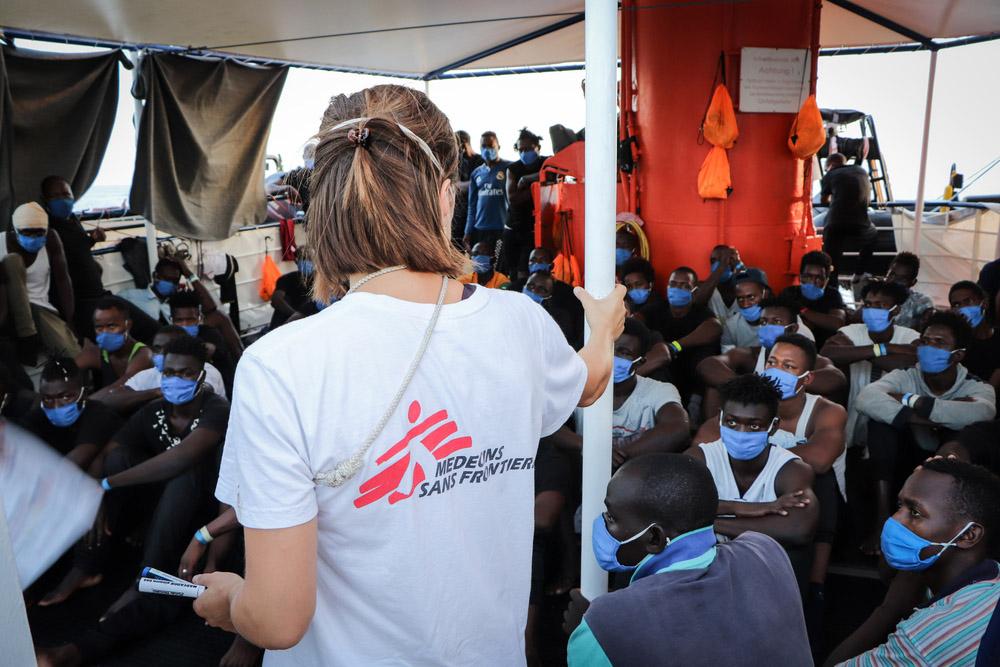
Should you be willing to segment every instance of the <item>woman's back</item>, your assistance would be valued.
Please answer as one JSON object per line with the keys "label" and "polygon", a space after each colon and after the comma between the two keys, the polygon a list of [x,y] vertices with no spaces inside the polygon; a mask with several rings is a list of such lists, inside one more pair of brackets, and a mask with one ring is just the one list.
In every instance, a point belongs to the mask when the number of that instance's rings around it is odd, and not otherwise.
{"label": "woman's back", "polygon": [[434,307],[370,293],[356,293],[313,317],[283,327],[249,347],[239,368],[218,496],[236,506],[242,523],[249,528],[280,528],[298,525],[318,516],[318,596],[316,613],[306,637],[290,651],[269,655],[268,664],[309,664],[323,655],[322,664],[513,664],[523,661],[523,636],[529,587],[533,501],[533,465],[539,437],[557,430],[577,405],[588,371],[544,310],[520,294],[477,288],[469,298],[443,307],[426,352],[400,404],[369,451],[361,471],[342,487],[315,486],[312,478],[350,457],[362,444],[397,391],[428,324]]}

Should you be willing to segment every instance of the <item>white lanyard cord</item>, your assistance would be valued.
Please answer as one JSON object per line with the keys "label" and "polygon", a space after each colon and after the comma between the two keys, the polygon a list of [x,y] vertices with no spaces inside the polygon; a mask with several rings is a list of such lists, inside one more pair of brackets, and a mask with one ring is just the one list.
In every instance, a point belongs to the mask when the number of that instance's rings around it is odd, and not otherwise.
{"label": "white lanyard cord", "polygon": [[[419,347],[402,382],[384,414],[359,449],[347,459],[339,463],[334,470],[319,473],[313,478],[314,483],[332,487],[339,487],[351,479],[363,467],[368,450],[379,436],[396,410],[411,382],[419,364],[426,351],[444,303],[448,285],[448,277],[444,276],[436,305]],[[378,276],[404,267],[391,267],[365,277],[352,287],[348,295],[366,282]]]}

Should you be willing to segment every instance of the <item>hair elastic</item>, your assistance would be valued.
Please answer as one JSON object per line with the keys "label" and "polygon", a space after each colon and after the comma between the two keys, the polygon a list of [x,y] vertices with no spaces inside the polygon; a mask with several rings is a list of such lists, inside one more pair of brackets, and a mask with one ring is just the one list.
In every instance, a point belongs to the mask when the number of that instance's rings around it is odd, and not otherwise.
{"label": "hair elastic", "polygon": [[[416,143],[432,162],[439,172],[443,172],[442,166],[426,141],[413,132],[408,128],[398,122],[394,122],[403,134]],[[360,127],[348,133],[348,140],[355,145],[366,146],[370,138],[370,132],[368,128]],[[329,131],[334,131],[347,126],[353,123],[363,123],[372,119],[369,117],[360,117],[344,121],[332,127]],[[356,134],[352,139],[352,133]]]}

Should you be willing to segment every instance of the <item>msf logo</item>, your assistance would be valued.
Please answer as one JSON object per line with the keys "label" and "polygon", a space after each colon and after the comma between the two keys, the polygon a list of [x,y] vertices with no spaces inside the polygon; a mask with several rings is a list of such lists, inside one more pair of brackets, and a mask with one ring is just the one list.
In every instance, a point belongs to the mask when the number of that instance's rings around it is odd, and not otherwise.
{"label": "msf logo", "polygon": [[465,436],[452,438],[458,431],[457,423],[448,419],[447,410],[440,410],[420,421],[422,409],[419,401],[413,401],[409,407],[407,417],[411,427],[404,437],[394,444],[376,459],[376,464],[383,468],[359,486],[359,495],[354,501],[355,507],[361,508],[387,497],[387,502],[392,505],[411,497],[419,485],[426,480],[425,465],[432,470],[435,464],[460,450],[472,448],[472,438]]}

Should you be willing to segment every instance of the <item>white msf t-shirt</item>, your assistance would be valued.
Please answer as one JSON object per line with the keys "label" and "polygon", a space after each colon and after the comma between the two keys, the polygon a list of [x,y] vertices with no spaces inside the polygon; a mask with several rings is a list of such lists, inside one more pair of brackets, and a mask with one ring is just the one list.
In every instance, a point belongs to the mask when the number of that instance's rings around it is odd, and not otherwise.
{"label": "white msf t-shirt", "polygon": [[247,348],[238,367],[229,426],[217,491],[218,499],[235,507],[243,526],[264,529],[292,527],[318,517],[318,588],[316,613],[304,638],[291,650],[266,652],[265,666],[450,665],[523,665],[533,530],[534,459],[539,439],[559,429],[579,402],[588,372],[548,312],[520,293],[477,288],[468,299],[444,306],[425,355],[401,403],[370,450],[360,472],[340,488],[314,485],[314,475],[332,470],[362,445],[397,391],[422,338],[434,307],[369,293],[356,293],[314,316],[284,325]]}

